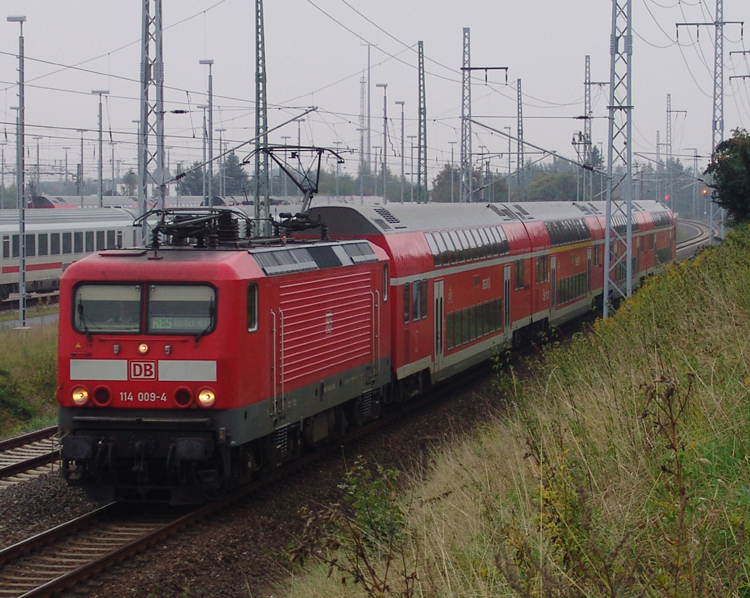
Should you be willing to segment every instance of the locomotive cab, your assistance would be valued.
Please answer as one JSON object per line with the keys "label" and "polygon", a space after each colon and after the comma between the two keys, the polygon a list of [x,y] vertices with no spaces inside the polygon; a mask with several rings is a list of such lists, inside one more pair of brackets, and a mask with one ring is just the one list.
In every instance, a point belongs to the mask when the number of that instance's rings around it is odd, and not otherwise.
{"label": "locomotive cab", "polygon": [[[380,389],[388,385],[390,368],[388,345],[380,331],[389,323],[382,305],[388,258],[366,242],[289,243],[280,241],[254,244],[250,239],[219,242],[196,238],[193,230],[174,243],[151,248],[102,251],[69,267],[61,282],[58,383],[59,425],[62,438],[63,475],[72,484],[83,486],[92,500],[149,500],[187,503],[204,501],[250,476],[255,469],[273,467],[297,453],[303,444],[318,444],[336,435],[348,424],[362,422],[376,414]],[[226,209],[213,207],[206,212],[220,214]]]}

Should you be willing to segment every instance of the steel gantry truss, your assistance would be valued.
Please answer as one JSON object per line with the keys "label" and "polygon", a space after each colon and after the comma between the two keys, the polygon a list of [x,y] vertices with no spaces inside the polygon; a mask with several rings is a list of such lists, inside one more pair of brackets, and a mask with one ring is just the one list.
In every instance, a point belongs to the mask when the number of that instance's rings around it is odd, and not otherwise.
{"label": "steel gantry truss", "polygon": [[[610,86],[606,219],[604,261],[604,286],[603,317],[607,319],[611,301],[621,298],[629,297],[632,293],[632,142],[631,62],[632,58],[632,0],[613,0],[611,41],[610,46]],[[613,193],[623,183],[619,201],[614,200]],[[618,177],[617,184],[613,180],[616,173]]]}
{"label": "steel gantry truss", "polygon": [[[151,13],[151,0],[143,0],[142,23],[140,116],[138,142],[138,202],[140,216],[148,212],[148,184],[154,185],[154,199],[158,208],[163,210],[166,191],[164,151],[164,111],[163,92],[164,72],[162,42],[162,0],[153,0],[154,13]],[[141,228],[141,241],[144,246],[147,242],[147,226]],[[149,136],[154,136],[156,141],[155,152],[149,146]],[[152,60],[150,53],[152,43],[156,52]],[[150,100],[152,87],[155,93],[155,101]]]}
{"label": "steel gantry truss", "polygon": [[525,169],[524,143],[523,120],[522,82],[520,78],[517,81],[517,136],[518,140],[517,151],[517,175],[518,179],[517,188],[517,200],[521,202],[525,201]]}
{"label": "steel gantry truss", "polygon": [[[677,23],[676,26],[678,35],[680,26],[692,26],[699,27],[704,26],[715,27],[714,81],[713,98],[712,145],[711,150],[712,156],[724,136],[724,36],[723,32],[724,26],[732,24],[744,26],[744,21],[724,21],[723,0],[716,0],[716,7],[715,22],[707,22]],[[714,224],[716,220],[720,229],[720,236],[724,237],[723,224],[723,211],[715,208],[713,201],[709,201],[710,242],[714,243]]]}
{"label": "steel gantry truss", "polygon": [[266,236],[270,234],[269,194],[269,165],[268,154],[262,150],[268,146],[267,102],[266,93],[266,75],[263,6],[263,0],[256,0],[256,105],[255,180],[254,199],[256,228],[255,235]]}
{"label": "steel gantry truss", "polygon": [[463,49],[462,72],[462,104],[461,127],[460,164],[460,176],[461,180],[460,193],[460,203],[471,202],[472,192],[471,121],[471,91],[470,28],[463,28]]}
{"label": "steel gantry truss", "polygon": [[418,152],[417,203],[427,203],[428,199],[427,180],[427,127],[426,104],[425,79],[424,58],[423,41],[418,41],[418,72],[419,88],[418,117],[419,121],[418,134]]}

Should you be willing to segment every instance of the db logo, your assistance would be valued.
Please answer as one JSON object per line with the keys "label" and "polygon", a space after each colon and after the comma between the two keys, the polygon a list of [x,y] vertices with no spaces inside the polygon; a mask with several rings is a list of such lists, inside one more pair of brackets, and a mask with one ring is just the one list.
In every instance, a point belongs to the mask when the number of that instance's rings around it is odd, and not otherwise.
{"label": "db logo", "polygon": [[142,379],[149,380],[156,379],[156,362],[152,361],[130,361],[130,379]]}
{"label": "db logo", "polygon": [[331,334],[333,330],[333,316],[332,312],[327,312],[325,315],[325,333],[327,334]]}

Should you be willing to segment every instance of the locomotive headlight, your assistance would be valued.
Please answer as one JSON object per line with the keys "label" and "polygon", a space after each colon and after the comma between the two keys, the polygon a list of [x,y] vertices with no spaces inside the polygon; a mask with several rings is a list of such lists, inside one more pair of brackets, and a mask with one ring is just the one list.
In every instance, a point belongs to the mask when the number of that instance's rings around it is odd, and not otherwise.
{"label": "locomotive headlight", "polygon": [[203,407],[209,407],[213,405],[215,401],[216,397],[214,391],[208,388],[203,388],[205,389],[200,390],[197,396],[199,404]]}
{"label": "locomotive headlight", "polygon": [[144,355],[149,352],[149,347],[146,343],[142,343],[138,345],[138,351],[140,354]]}
{"label": "locomotive headlight", "polygon": [[71,394],[71,397],[74,403],[79,406],[82,406],[86,404],[89,398],[89,391],[85,388],[80,386],[75,388],[74,388]]}

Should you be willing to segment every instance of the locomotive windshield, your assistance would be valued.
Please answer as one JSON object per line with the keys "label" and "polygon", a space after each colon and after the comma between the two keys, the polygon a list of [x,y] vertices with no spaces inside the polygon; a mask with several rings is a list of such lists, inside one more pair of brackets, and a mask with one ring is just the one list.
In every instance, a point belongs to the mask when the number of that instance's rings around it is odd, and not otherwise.
{"label": "locomotive windshield", "polygon": [[74,326],[77,331],[85,334],[96,333],[136,333],[140,331],[141,313],[141,285],[98,285],[82,285],[76,288],[74,299]]}
{"label": "locomotive windshield", "polygon": [[215,290],[209,286],[167,285],[149,285],[147,332],[154,334],[186,334],[203,335],[209,333],[213,329],[215,309]]}
{"label": "locomotive windshield", "polygon": [[[139,284],[83,284],[76,288],[74,298],[74,329],[83,334],[142,333],[144,324],[147,334],[192,335],[202,336],[211,332],[215,325],[215,315],[216,291],[208,285],[176,285],[152,284],[146,286]],[[145,300],[147,307],[145,323],[142,312],[144,287],[148,291]]]}

